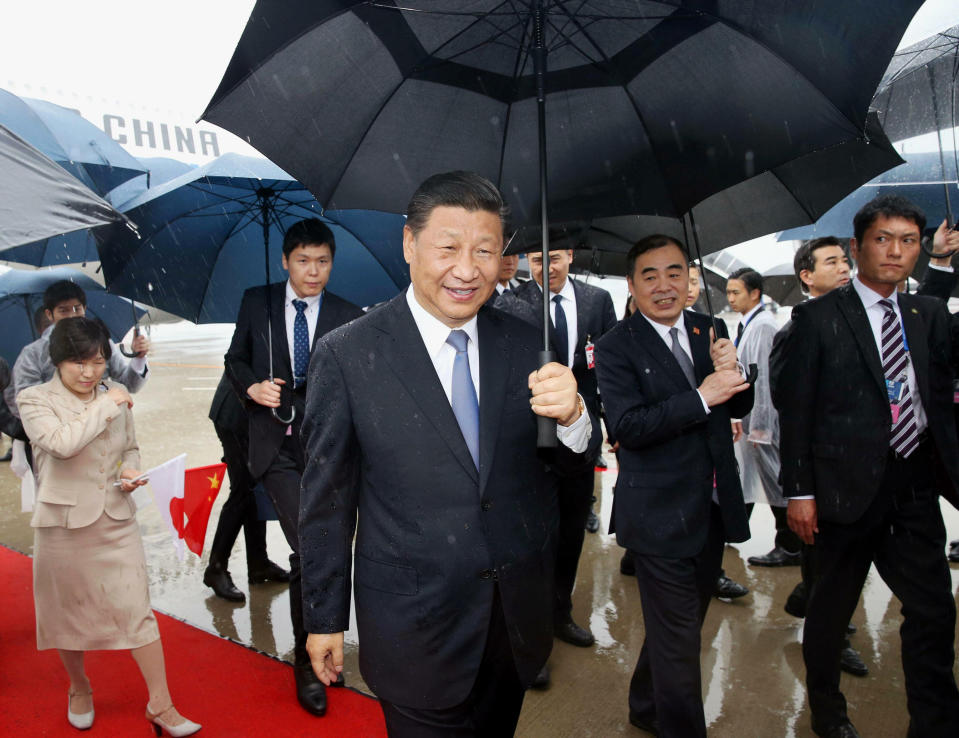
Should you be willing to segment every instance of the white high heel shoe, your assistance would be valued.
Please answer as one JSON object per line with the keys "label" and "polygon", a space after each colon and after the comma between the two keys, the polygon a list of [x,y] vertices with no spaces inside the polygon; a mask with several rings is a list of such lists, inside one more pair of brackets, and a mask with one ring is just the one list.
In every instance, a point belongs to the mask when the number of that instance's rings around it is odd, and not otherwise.
{"label": "white high heel shoe", "polygon": [[201,725],[184,718],[184,722],[176,725],[170,725],[159,717],[174,707],[171,704],[156,713],[152,713],[148,706],[146,710],[146,718],[153,726],[156,736],[161,736],[165,733],[174,738],[181,738],[185,736],[193,735],[201,729]]}
{"label": "white high heel shoe", "polygon": [[70,725],[79,730],[86,730],[91,728],[93,724],[95,713],[92,707],[87,713],[74,713],[71,709],[71,703],[74,696],[92,696],[92,691],[83,693],[68,691],[68,721]]}

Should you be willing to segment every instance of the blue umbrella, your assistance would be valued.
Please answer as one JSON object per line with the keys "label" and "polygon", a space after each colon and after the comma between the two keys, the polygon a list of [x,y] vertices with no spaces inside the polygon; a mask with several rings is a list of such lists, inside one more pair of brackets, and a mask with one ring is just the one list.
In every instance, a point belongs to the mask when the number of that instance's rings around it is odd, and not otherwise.
{"label": "blue umbrella", "polygon": [[[39,267],[98,261],[99,257],[92,232],[88,228],[47,238],[0,251],[1,260]],[[146,172],[123,183],[111,191],[105,198],[118,209],[125,203],[142,194],[151,186],[156,186],[193,169],[194,165],[166,157],[155,157],[136,160]]]}
{"label": "blue umbrella", "polygon": [[402,260],[402,216],[375,212],[326,213],[306,189],[271,162],[257,158],[228,154],[146,192],[124,205],[124,210],[139,226],[140,238],[115,228],[96,233],[107,288],[198,323],[234,322],[244,289],[281,276],[282,237],[286,229],[297,220],[316,216],[327,223],[335,233],[337,249],[330,290],[358,304],[369,305],[388,299],[409,284],[408,270]]}
{"label": "blue umbrella", "polygon": [[79,179],[101,196],[128,180],[145,172],[137,160],[102,131],[73,110],[44,101],[20,97],[0,89],[0,123],[25,140]]}
{"label": "blue umbrella", "polygon": [[944,188],[949,191],[954,199],[959,195],[955,164],[947,161],[946,175],[943,179],[938,153],[908,154],[907,162],[886,172],[855,191],[835,205],[812,225],[782,231],[778,237],[780,241],[797,239],[804,240],[824,236],[853,237],[853,218],[860,208],[875,197],[884,194],[896,194],[911,200],[926,213],[928,226],[937,227],[947,215],[947,208]]}
{"label": "blue umbrella", "polygon": [[106,202],[36,149],[0,124],[0,259],[4,250],[52,234],[79,229],[85,229],[125,218]]}
{"label": "blue umbrella", "polygon": [[106,293],[103,286],[81,272],[70,268],[61,267],[34,271],[11,269],[0,275],[0,323],[5,327],[0,334],[0,355],[12,366],[23,347],[38,337],[33,320],[34,313],[42,306],[43,293],[50,284],[65,279],[77,283],[87,295],[87,317],[101,319],[107,326],[114,341],[119,342],[134,324],[134,309],[138,318],[145,314],[145,310],[131,307],[130,300]]}

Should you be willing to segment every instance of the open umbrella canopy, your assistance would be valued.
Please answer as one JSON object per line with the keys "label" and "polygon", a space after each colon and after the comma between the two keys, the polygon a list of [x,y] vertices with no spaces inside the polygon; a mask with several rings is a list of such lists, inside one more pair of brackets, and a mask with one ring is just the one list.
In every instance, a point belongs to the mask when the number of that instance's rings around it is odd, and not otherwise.
{"label": "open umbrella canopy", "polygon": [[102,131],[73,110],[41,100],[21,97],[0,89],[0,123],[42,152],[101,196],[126,181],[145,172],[138,161]]}
{"label": "open umbrella canopy", "polygon": [[946,179],[941,176],[939,153],[909,154],[906,163],[881,175],[855,191],[832,207],[812,225],[785,230],[779,236],[779,240],[810,239],[825,236],[833,236],[847,238],[853,236],[853,218],[860,208],[875,197],[884,194],[893,194],[905,197],[920,207],[927,216],[927,226],[937,227],[946,216],[946,190],[950,193],[953,202],[959,202],[959,185],[954,161],[946,160]]}
{"label": "open umbrella canopy", "polygon": [[0,260],[6,259],[7,250],[38,239],[79,229],[84,229],[120,220],[123,216],[79,181],[21,138],[0,124]]}
{"label": "open umbrella canopy", "polygon": [[905,28],[922,0],[825,3],[815,0],[770,0],[761,4],[663,0],[504,3],[500,0],[370,2],[259,0],[204,118],[235,132],[300,180],[327,206],[402,212],[413,189],[431,173],[462,168],[482,173],[498,185],[512,208],[515,226],[539,221],[538,117],[533,28],[542,20],[546,72],[544,84],[547,180],[552,221],[639,213],[678,217],[710,195],[804,155],[862,137],[869,100]]}
{"label": "open umbrella canopy", "polygon": [[896,141],[928,133],[959,126],[959,24],[896,52],[876,92],[872,106],[879,111],[881,122],[888,135]]}
{"label": "open umbrella canopy", "polygon": [[101,263],[108,289],[198,323],[234,322],[244,289],[267,282],[267,257],[272,282],[283,278],[281,259],[283,235],[288,227],[302,218],[319,217],[333,230],[337,247],[329,289],[358,304],[369,305],[392,297],[410,282],[402,254],[402,216],[382,213],[340,213],[342,223],[330,218],[303,185],[265,159],[228,154],[149,190],[125,204],[125,211],[140,226],[140,237],[115,228],[97,235]]}
{"label": "open umbrella canopy", "polygon": [[[4,250],[0,254],[2,260],[39,267],[98,261],[99,257],[92,232],[88,227],[43,239]],[[191,170],[194,166],[168,157],[137,159],[147,172],[134,178],[113,189],[105,198],[118,209],[126,202],[146,191],[149,184],[155,186]]]}
{"label": "open umbrella canopy", "polygon": [[[550,227],[551,248],[578,248],[625,254],[634,243],[644,236],[658,233],[674,237],[690,245],[691,223],[695,224],[702,254],[711,254],[733,245],[778,231],[788,224],[810,223],[828,211],[838,201],[877,175],[890,176],[903,161],[882,131],[874,113],[867,119],[866,136],[793,160],[713,195],[691,209],[691,218],[644,215],[626,215],[556,224]],[[521,253],[538,248],[540,228],[528,227],[518,230],[505,253]],[[614,273],[618,262],[614,260],[603,273]],[[594,257],[607,262],[606,257]]]}
{"label": "open umbrella canopy", "polygon": [[145,314],[146,310],[132,307],[128,299],[106,293],[103,286],[81,272],[70,268],[60,267],[51,269],[37,270],[10,269],[0,275],[0,322],[4,327],[0,334],[0,355],[12,366],[23,347],[39,337],[34,325],[34,314],[43,305],[43,294],[47,287],[57,281],[68,280],[77,284],[86,292],[87,302],[86,317],[97,318],[105,323],[114,341],[119,343],[134,324],[134,310],[138,318]]}

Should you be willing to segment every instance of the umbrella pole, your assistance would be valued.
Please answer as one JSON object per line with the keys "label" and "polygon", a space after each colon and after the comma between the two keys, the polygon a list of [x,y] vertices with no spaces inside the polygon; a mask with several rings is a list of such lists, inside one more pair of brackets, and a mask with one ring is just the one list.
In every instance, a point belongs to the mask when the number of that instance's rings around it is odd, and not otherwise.
{"label": "umbrella pole", "polygon": [[[543,0],[536,0],[533,18],[533,45],[532,52],[537,91],[540,192],[543,313],[543,349],[539,354],[539,362],[541,366],[556,360],[556,353],[550,350],[549,329],[551,323],[548,273],[549,269],[549,239],[547,197],[547,180],[545,96],[546,49],[544,39],[544,24],[545,12]],[[537,448],[555,448],[558,443],[555,419],[537,416]]]}
{"label": "umbrella pole", "polygon": [[[274,192],[267,188],[261,188],[256,194],[260,205],[264,243],[265,265],[265,272],[267,289],[266,302],[267,309],[269,377],[271,384],[274,380],[274,371],[272,337],[272,301],[270,293],[269,233],[270,225],[270,209],[269,198]],[[292,423],[296,415],[296,408],[292,405],[289,418],[284,418],[280,416],[276,408],[271,408],[271,413],[276,420],[287,425]]]}

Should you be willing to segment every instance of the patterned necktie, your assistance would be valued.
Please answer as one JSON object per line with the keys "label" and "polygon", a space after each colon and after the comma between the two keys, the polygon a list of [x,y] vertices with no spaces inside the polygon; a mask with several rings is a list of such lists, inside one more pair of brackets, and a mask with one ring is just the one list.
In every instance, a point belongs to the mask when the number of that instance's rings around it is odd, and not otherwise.
{"label": "patterned necktie", "polygon": [[452,381],[452,408],[475,465],[479,469],[479,406],[475,387],[472,380],[467,350],[469,338],[465,331],[453,329],[446,341],[456,352],[453,368]]}
{"label": "patterned necktie", "polygon": [[691,387],[696,390],[695,374],[692,362],[678,341],[678,328],[672,327],[669,331],[671,339],[671,351],[679,364]]}
{"label": "patterned necktie", "polygon": [[559,294],[551,298],[555,305],[554,326],[555,341],[559,364],[560,363],[567,365],[569,360],[568,349],[568,330],[566,316],[565,312],[562,306],[562,298]]}
{"label": "patterned necktie", "polygon": [[293,334],[294,342],[294,389],[305,384],[310,352],[309,341],[309,333],[305,313],[307,302],[296,299],[291,302],[296,311]]}
{"label": "patterned necktie", "polygon": [[902,395],[899,403],[899,416],[892,424],[890,447],[904,457],[908,457],[919,444],[918,428],[906,374],[909,358],[904,342],[900,322],[890,300],[884,299],[879,303],[885,310],[881,330],[881,340],[884,376],[887,380],[903,382]]}

